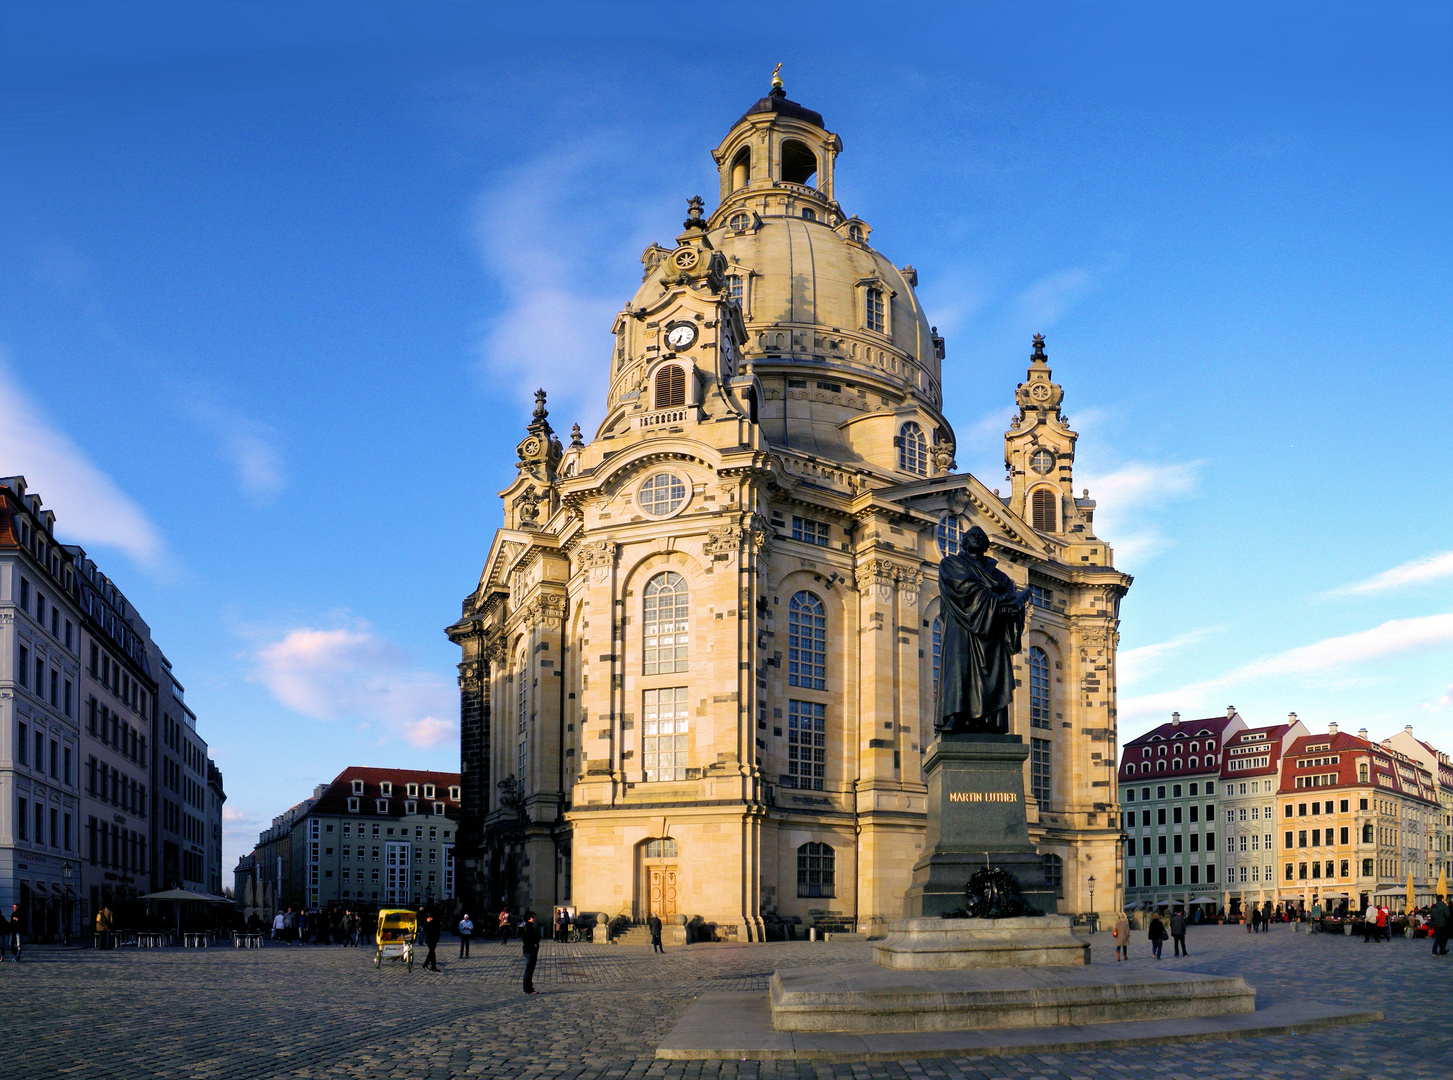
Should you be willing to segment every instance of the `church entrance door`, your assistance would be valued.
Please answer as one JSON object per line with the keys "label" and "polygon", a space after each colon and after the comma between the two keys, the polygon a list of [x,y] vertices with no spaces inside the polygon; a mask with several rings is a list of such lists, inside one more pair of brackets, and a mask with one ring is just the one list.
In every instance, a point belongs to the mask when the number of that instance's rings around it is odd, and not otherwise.
{"label": "church entrance door", "polygon": [[677,915],[677,892],[678,868],[674,866],[650,866],[648,870],[649,876],[649,910],[664,921]]}

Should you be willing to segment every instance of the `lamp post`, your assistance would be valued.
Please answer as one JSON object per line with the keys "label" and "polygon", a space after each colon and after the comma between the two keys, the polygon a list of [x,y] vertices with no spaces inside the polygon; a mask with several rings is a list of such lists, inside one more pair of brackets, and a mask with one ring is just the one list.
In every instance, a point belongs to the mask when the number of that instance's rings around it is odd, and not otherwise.
{"label": "lamp post", "polygon": [[63,864],[62,873],[64,885],[63,910],[64,930],[64,944],[69,947],[72,943],[71,934],[71,881],[73,873],[72,865],[68,861]]}
{"label": "lamp post", "polygon": [[1090,910],[1092,932],[1097,931],[1097,919],[1094,904],[1094,898],[1095,876],[1091,874],[1088,879],[1088,883],[1090,898]]}

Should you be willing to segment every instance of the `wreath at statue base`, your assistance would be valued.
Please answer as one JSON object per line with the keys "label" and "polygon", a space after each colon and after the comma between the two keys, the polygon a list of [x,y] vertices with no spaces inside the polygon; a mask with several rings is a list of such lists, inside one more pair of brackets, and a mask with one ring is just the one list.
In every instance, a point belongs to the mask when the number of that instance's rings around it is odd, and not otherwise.
{"label": "wreath at statue base", "polygon": [[965,891],[966,906],[941,913],[943,919],[977,918],[982,919],[1001,919],[1042,916],[1046,913],[1036,909],[1024,899],[1017,878],[1007,870],[987,867],[974,873],[968,881]]}

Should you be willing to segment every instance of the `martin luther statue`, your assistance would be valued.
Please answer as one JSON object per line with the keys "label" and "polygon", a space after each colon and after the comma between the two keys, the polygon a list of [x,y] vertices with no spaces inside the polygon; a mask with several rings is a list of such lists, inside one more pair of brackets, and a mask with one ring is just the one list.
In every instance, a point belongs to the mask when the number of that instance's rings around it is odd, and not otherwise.
{"label": "martin luther statue", "polygon": [[942,604],[943,637],[935,730],[938,735],[1009,734],[1009,712],[1014,690],[1013,657],[1020,649],[1028,591],[1017,591],[1010,580],[986,554],[990,543],[984,531],[976,525],[966,533],[960,553],[945,556],[939,566],[939,585]]}

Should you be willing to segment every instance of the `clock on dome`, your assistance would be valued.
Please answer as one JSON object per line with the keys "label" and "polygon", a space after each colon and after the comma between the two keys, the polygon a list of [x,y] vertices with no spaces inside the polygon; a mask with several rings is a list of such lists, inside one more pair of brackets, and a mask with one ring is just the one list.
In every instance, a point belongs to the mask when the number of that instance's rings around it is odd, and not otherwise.
{"label": "clock on dome", "polygon": [[668,345],[675,351],[680,352],[688,348],[695,342],[698,333],[695,324],[687,322],[679,322],[673,324],[667,329],[666,338]]}

